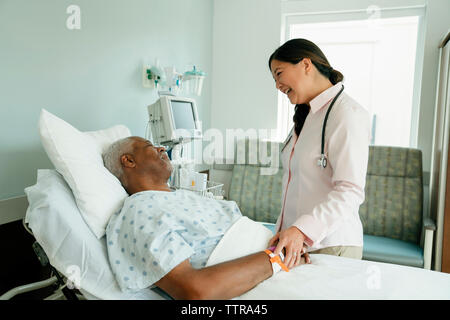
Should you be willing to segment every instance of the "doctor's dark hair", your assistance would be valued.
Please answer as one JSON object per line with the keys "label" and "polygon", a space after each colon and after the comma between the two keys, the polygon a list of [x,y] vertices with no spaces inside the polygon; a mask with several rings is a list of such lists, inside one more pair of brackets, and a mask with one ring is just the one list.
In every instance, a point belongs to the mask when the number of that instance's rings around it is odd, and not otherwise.
{"label": "doctor's dark hair", "polygon": [[[285,43],[273,52],[268,61],[269,69],[271,72],[271,62],[274,60],[296,64],[305,58],[309,58],[313,64],[321,74],[328,78],[333,85],[341,81],[343,81],[344,77],[342,73],[332,68],[326,57],[318,46],[309,40],[299,38],[290,40]],[[295,107],[295,111],[293,119],[294,123],[294,129],[297,135],[299,135],[306,117],[309,112],[309,106],[305,104],[297,104]]]}
{"label": "doctor's dark hair", "polygon": [[344,77],[342,73],[332,68],[326,57],[318,46],[309,40],[299,38],[290,40],[285,43],[273,52],[268,61],[269,66],[269,70],[271,70],[271,62],[274,60],[296,64],[300,62],[304,58],[309,58],[313,64],[321,74],[328,78],[333,85],[341,81],[343,81]]}

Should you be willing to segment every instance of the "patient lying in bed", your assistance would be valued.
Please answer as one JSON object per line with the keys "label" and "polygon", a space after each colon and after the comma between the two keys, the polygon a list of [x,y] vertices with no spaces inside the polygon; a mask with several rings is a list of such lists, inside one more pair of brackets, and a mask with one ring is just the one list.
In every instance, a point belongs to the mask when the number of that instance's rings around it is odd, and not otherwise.
{"label": "patient lying in bed", "polygon": [[164,148],[153,146],[149,141],[139,137],[131,137],[117,141],[111,146],[104,155],[105,166],[119,179],[130,196],[126,200],[122,209],[111,217],[106,232],[109,258],[112,269],[120,286],[123,291],[137,291],[155,284],[176,299],[229,299],[243,294],[273,274],[273,267],[268,254],[263,251],[205,268],[208,258],[227,230],[242,216],[235,202],[214,200],[198,196],[188,191],[178,190],[172,193],[167,183],[172,171],[172,167]]}
{"label": "patient lying in bed", "polygon": [[107,239],[109,258],[119,284],[122,290],[139,290],[154,284],[180,263],[188,259],[193,268],[197,269],[205,267],[208,257],[221,239],[224,233],[241,215],[234,202],[220,201],[202,198],[188,191],[179,190],[171,193],[156,191],[145,191],[134,194],[126,199],[123,209],[112,217],[107,228]]}

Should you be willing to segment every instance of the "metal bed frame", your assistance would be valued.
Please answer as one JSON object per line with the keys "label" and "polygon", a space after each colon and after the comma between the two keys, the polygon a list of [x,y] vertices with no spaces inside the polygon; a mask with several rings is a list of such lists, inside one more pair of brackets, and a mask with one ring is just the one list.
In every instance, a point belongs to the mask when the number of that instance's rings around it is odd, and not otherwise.
{"label": "metal bed frame", "polygon": [[[48,258],[44,250],[36,240],[32,245],[33,250],[37,257],[40,263],[44,267],[49,266],[52,272],[50,278],[40,281],[16,287],[8,291],[0,296],[0,300],[9,300],[18,295],[50,286],[55,285],[56,289],[54,293],[43,299],[46,300],[86,300],[82,294],[78,292],[75,288],[71,289],[70,281],[59,273],[50,263]],[[28,226],[23,217],[22,223],[26,231],[34,237],[32,230]]]}

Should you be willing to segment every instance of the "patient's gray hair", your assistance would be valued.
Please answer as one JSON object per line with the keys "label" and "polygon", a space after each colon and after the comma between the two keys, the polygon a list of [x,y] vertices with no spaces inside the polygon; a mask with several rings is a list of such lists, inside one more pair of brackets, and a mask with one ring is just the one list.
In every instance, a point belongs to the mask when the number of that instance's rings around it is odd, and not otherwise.
{"label": "patient's gray hair", "polygon": [[123,174],[123,170],[120,158],[124,154],[133,152],[133,141],[132,137],[128,137],[118,140],[110,145],[107,149],[103,154],[103,161],[106,168],[115,176],[120,180]]}

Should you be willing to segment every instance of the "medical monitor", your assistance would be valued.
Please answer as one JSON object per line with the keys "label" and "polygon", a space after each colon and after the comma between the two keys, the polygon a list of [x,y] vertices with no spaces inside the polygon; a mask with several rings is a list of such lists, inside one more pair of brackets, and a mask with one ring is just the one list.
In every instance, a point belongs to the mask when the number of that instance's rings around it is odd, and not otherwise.
{"label": "medical monitor", "polygon": [[201,139],[202,135],[195,100],[188,98],[172,96],[161,96],[156,102],[148,106],[148,110],[153,143],[162,144],[176,144],[184,141],[187,142],[196,139]]}

